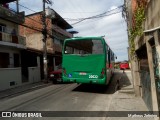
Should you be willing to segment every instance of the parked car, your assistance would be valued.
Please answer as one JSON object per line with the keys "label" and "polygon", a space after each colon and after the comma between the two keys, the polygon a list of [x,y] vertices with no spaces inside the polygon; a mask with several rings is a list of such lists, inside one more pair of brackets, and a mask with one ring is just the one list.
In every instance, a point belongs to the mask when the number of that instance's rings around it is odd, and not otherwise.
{"label": "parked car", "polygon": [[129,63],[127,62],[121,62],[120,65],[120,69],[122,70],[129,69]]}
{"label": "parked car", "polygon": [[51,71],[49,74],[49,79],[54,83],[62,82],[62,65],[59,65],[57,70]]}

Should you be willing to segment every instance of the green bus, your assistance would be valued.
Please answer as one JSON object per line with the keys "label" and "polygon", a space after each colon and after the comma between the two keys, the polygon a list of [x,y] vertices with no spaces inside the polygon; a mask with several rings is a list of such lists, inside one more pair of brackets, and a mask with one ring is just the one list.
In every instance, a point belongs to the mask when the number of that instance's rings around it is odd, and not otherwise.
{"label": "green bus", "polygon": [[115,55],[105,41],[106,40],[102,37],[76,37],[74,38],[66,39],[64,42],[63,46],[62,57],[62,76],[63,82],[70,82],[81,83],[100,84],[108,84],[114,71],[114,67]]}

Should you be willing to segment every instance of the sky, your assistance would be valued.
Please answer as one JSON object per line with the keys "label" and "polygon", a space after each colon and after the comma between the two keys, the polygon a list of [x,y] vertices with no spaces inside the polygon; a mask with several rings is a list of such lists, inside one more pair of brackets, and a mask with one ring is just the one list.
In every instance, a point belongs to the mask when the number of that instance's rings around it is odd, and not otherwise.
{"label": "sky", "polygon": [[[123,17],[122,16],[122,12],[121,12],[114,14],[113,13],[121,10],[116,8],[124,4],[124,0],[49,0],[53,2],[53,4],[51,5],[46,4],[46,8],[48,6],[53,9],[63,18],[70,24],[72,25],[74,30],[78,31],[79,33],[74,35],[75,37],[78,36],[104,36],[105,34],[105,39],[107,43],[115,54],[116,54],[117,58],[116,62],[117,61],[121,61],[128,60],[128,54],[127,49],[128,45],[127,28],[126,23]],[[42,11],[42,0],[20,0],[19,4],[24,6],[30,9],[30,10],[27,9],[23,7],[20,7],[20,11],[21,10],[25,11],[25,14],[30,14],[36,12]],[[73,19],[76,19],[89,17],[97,15],[108,11],[113,11],[108,13],[107,13],[105,17],[98,18],[94,19],[85,20],[77,24],[73,24],[77,22],[78,21],[73,21]]]}

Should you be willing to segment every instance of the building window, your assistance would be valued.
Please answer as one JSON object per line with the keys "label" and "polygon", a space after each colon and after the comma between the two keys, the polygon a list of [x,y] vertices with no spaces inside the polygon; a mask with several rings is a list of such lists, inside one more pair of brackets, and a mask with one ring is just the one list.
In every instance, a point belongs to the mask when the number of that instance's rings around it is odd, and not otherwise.
{"label": "building window", "polygon": [[6,26],[7,25],[1,24],[0,25],[0,32],[5,32]]}
{"label": "building window", "polygon": [[9,64],[9,53],[4,53],[0,52],[0,68],[8,68]]}

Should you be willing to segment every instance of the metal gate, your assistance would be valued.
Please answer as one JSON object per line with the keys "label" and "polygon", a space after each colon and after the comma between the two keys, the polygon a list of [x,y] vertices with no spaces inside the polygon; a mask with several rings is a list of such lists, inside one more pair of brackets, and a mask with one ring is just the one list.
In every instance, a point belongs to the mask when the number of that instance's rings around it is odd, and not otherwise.
{"label": "metal gate", "polygon": [[153,62],[154,72],[156,87],[158,100],[159,108],[160,111],[160,57],[158,56],[160,56],[158,52],[159,50],[160,52],[160,47],[158,46],[157,48],[154,44],[154,46],[152,46],[152,50]]}

